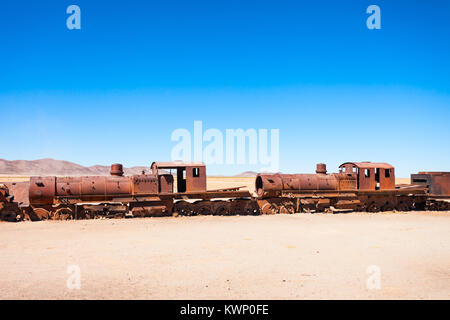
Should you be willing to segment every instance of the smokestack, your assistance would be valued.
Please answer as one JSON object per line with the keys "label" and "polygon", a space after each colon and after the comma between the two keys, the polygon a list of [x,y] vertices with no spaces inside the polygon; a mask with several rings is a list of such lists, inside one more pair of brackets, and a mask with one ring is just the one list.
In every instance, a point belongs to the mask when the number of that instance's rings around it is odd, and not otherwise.
{"label": "smokestack", "polygon": [[316,174],[325,174],[327,173],[326,164],[320,163],[316,165]]}
{"label": "smokestack", "polygon": [[112,164],[110,174],[114,176],[123,176],[123,168],[122,164]]}

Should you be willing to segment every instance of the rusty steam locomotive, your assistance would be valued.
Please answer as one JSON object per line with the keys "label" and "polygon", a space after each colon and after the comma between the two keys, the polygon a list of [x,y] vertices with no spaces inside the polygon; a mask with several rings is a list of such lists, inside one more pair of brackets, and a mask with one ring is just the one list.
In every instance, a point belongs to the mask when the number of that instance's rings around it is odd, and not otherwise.
{"label": "rusty steam locomotive", "polygon": [[30,208],[29,215],[32,220],[53,219],[80,219],[102,217],[130,217],[159,216],[177,214],[187,215],[200,214],[215,214],[219,215],[255,213],[258,209],[249,192],[234,188],[207,190],[206,185],[206,168],[203,163],[169,162],[154,162],[151,167],[151,173],[131,176],[123,176],[123,169],[121,164],[112,164],[111,169],[111,176],[65,177],[31,177],[29,191]]}
{"label": "rusty steam locomotive", "polygon": [[8,207],[7,221],[26,219],[34,220],[57,219],[87,219],[103,217],[133,217],[210,214],[217,215],[246,214],[267,214],[309,212],[335,212],[353,210],[373,212],[395,210],[403,211],[417,209],[450,210],[450,172],[423,172],[411,175],[411,185],[396,185],[394,167],[385,163],[359,162],[347,162],[340,165],[338,173],[327,173],[325,164],[318,164],[315,174],[277,174],[261,173],[256,176],[254,195],[241,187],[207,190],[206,167],[202,162],[154,162],[151,166],[151,173],[124,177],[122,164],[112,164],[110,176],[65,177],[31,177],[29,188],[29,206],[19,208],[5,190],[3,194],[3,207]]}
{"label": "rusty steam locomotive", "polygon": [[[288,213],[320,211],[331,212],[348,209],[371,212],[395,210],[404,211],[415,209],[424,209],[427,205],[427,201],[437,201],[436,197],[431,200],[427,184],[413,185],[395,185],[395,176],[394,167],[386,163],[358,162],[347,162],[340,165],[338,173],[327,174],[325,164],[317,164],[316,174],[259,174],[256,178],[256,190],[258,197],[264,200],[258,200],[262,213],[273,213],[284,212]],[[447,176],[445,183],[450,184],[450,175]]]}

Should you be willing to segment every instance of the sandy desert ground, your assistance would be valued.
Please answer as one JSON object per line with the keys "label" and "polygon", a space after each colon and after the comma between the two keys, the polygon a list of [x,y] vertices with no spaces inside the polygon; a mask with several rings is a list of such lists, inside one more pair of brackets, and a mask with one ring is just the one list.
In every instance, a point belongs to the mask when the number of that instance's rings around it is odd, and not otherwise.
{"label": "sandy desert ground", "polygon": [[[7,299],[401,299],[450,299],[450,212],[400,214],[297,214],[293,215],[216,217],[208,216],[76,221],[58,221],[11,223],[0,223],[0,266],[2,270],[0,281],[0,299]],[[77,285],[73,277],[79,268],[80,274],[80,289],[68,289],[67,282]],[[375,284],[379,270],[380,288],[367,289],[367,281]]]}

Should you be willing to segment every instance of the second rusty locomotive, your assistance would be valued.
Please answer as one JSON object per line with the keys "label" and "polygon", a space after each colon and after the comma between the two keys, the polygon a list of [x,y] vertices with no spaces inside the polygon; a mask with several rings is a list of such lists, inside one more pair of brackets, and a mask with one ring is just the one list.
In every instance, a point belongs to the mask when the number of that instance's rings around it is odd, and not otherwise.
{"label": "second rusty locomotive", "polygon": [[396,187],[394,167],[386,163],[358,162],[347,162],[340,165],[338,173],[327,174],[326,164],[317,164],[316,174],[257,174],[255,184],[258,200],[262,213],[284,213],[322,211],[330,212],[345,209],[374,212],[379,211],[421,209],[425,207],[427,198],[425,186],[414,185],[400,186]]}

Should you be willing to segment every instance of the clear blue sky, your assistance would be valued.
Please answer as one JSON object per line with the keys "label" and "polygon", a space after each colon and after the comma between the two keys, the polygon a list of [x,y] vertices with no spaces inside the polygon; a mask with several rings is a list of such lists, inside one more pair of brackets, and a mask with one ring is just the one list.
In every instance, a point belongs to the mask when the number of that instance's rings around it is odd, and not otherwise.
{"label": "clear blue sky", "polygon": [[[450,1],[131,1],[17,1],[3,2],[0,9],[0,113],[1,121],[0,158],[29,160],[50,157],[89,165],[122,162],[125,166],[148,165],[155,160],[170,160],[170,152],[175,143],[170,140],[171,132],[179,127],[193,130],[193,120],[201,120],[205,128],[280,129],[280,172],[312,172],[317,162],[326,162],[331,172],[342,162],[367,160],[388,162],[396,166],[399,177],[421,170],[450,170]],[[67,30],[66,25],[66,7],[76,3],[81,9],[81,30]],[[366,26],[366,7],[376,3],[381,9],[381,30],[369,30]],[[208,173],[234,174],[248,169],[257,170],[255,166],[212,166]]]}

